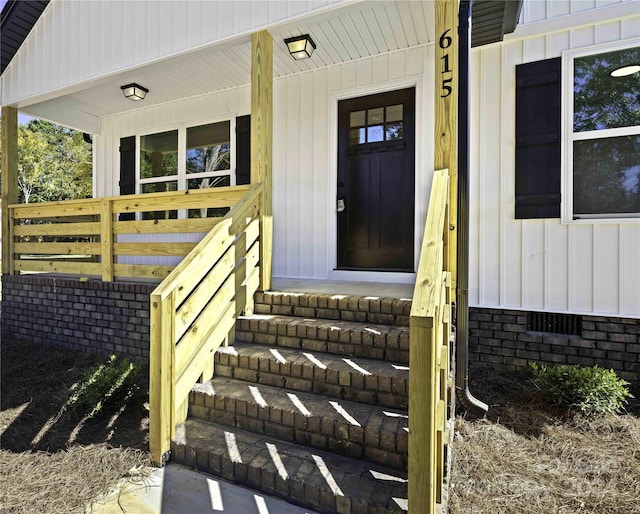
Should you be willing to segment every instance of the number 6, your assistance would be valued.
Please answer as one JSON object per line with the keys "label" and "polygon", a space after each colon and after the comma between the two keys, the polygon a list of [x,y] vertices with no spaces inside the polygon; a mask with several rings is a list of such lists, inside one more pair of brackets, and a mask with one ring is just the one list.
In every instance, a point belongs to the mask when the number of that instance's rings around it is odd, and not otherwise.
{"label": "number 6", "polygon": [[440,48],[445,49],[452,45],[452,39],[449,35],[448,37],[447,34],[452,29],[448,29],[440,36],[439,40],[439,44]]}

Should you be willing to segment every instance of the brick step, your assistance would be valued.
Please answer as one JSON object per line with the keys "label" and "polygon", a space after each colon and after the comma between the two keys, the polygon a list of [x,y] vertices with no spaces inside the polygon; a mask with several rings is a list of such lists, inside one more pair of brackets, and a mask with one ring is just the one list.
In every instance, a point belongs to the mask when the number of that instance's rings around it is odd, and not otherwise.
{"label": "brick step", "polygon": [[285,348],[270,348],[264,345],[247,343],[237,343],[232,346],[220,348],[215,354],[215,376],[234,378],[254,383],[286,388],[292,390],[326,395],[351,401],[400,409],[407,409],[408,401],[408,366],[363,358],[345,358],[331,354],[323,354]]}
{"label": "brick step", "polygon": [[269,314],[349,321],[353,321],[402,326],[408,326],[411,307],[411,299],[402,299],[371,296],[365,296],[338,294],[303,293],[270,291],[255,293],[255,314]]}
{"label": "brick step", "polygon": [[190,418],[176,429],[176,436],[172,443],[172,457],[177,462],[256,489],[266,494],[279,496],[291,502],[326,513],[354,514],[377,513],[398,513],[406,511],[407,492],[406,473],[358,460],[307,448],[280,440]]}
{"label": "brick step", "polygon": [[354,458],[363,459],[397,469],[407,470],[407,412],[356,403],[308,393],[291,391],[265,385],[256,385],[223,377],[218,377],[203,384],[197,384],[191,392],[188,416],[238,428]]}
{"label": "brick step", "polygon": [[236,341],[273,345],[319,352],[324,352],[404,363],[409,362],[409,329],[405,327],[398,327],[381,324],[366,323],[349,321],[302,318],[291,316],[267,314],[255,314],[251,316],[239,316],[236,328]]}

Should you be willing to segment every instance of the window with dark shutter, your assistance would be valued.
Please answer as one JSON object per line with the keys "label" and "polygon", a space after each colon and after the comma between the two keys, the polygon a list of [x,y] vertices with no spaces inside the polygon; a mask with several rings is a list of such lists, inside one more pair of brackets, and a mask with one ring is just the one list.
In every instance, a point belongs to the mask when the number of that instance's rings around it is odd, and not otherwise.
{"label": "window with dark shutter", "polygon": [[516,66],[516,140],[515,163],[515,219],[550,218],[559,218],[561,199],[561,57]]}
{"label": "window with dark shutter", "polygon": [[251,139],[250,130],[251,126],[250,115],[236,117],[236,185],[250,184],[250,166],[251,156],[250,143]]}
{"label": "window with dark shutter", "polygon": [[[136,136],[131,136],[120,139],[120,194],[123,195],[135,194],[135,158]],[[135,213],[120,213],[120,221],[135,219]]]}

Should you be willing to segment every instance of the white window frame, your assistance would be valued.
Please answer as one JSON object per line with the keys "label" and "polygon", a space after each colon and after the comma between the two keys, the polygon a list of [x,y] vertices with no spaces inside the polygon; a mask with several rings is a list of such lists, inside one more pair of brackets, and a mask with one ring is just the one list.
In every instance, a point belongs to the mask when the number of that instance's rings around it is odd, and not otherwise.
{"label": "white window frame", "polygon": [[[191,122],[165,128],[159,128],[146,132],[142,132],[136,135],[136,153],[135,157],[136,191],[137,195],[141,193],[141,186],[148,183],[169,182],[177,181],[177,190],[182,191],[187,190],[188,179],[207,178],[230,175],[230,186],[236,186],[236,115],[212,120],[195,123]],[[230,168],[227,170],[221,170],[212,172],[196,173],[186,173],[186,151],[187,129],[221,122],[229,122],[229,135],[231,151],[230,160]],[[140,178],[140,159],[141,137],[172,131],[177,131],[178,172],[177,175],[154,177],[144,179]]]}
{"label": "white window frame", "polygon": [[628,223],[637,223],[640,218],[639,214],[629,214],[619,213],[608,216],[603,214],[596,214],[574,219],[573,202],[573,142],[583,140],[602,139],[628,135],[640,135],[640,126],[618,128],[580,132],[573,132],[574,105],[573,96],[574,72],[574,60],[581,57],[614,51],[637,47],[638,43],[637,39],[619,41],[596,45],[585,48],[567,50],[562,53],[562,65],[563,69],[561,90],[562,106],[562,131],[561,158],[563,174],[562,187],[562,222],[569,224]]}

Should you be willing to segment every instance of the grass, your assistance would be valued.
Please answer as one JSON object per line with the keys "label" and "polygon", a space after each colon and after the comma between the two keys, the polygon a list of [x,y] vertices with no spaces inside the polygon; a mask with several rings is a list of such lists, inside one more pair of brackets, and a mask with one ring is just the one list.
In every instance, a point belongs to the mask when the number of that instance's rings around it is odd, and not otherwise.
{"label": "grass", "polygon": [[498,374],[482,369],[473,375],[473,394],[492,405],[487,418],[475,419],[470,416],[457,417],[453,453],[454,460],[449,502],[449,513],[512,513],[516,514],[561,513],[603,513],[640,514],[640,407],[637,401],[629,404],[628,411],[622,415],[589,416],[548,406],[528,382],[528,372]]}
{"label": "grass", "polygon": [[0,513],[15,514],[42,512],[54,514],[82,513],[93,500],[113,489],[123,477],[141,479],[148,471],[148,413],[143,395],[138,396],[123,409],[110,410],[90,417],[81,409],[67,409],[65,405],[84,378],[85,371],[108,362],[108,358],[52,347],[13,341],[1,341],[0,476]]}

